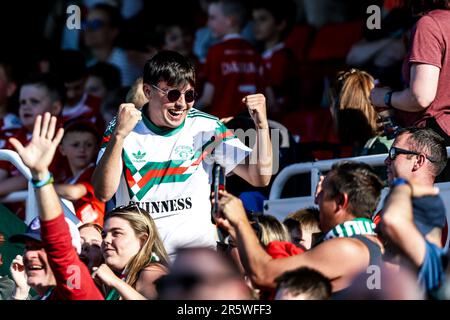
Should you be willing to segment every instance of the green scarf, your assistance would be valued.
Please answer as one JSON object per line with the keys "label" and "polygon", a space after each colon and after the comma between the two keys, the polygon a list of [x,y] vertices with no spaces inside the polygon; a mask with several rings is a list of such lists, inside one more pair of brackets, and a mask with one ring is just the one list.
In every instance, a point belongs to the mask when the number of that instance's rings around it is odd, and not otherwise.
{"label": "green scarf", "polygon": [[350,221],[346,221],[343,223],[338,225],[332,229],[325,235],[324,240],[328,240],[334,238],[351,237],[355,235],[376,235],[375,230],[376,226],[374,222],[367,218],[356,218]]}

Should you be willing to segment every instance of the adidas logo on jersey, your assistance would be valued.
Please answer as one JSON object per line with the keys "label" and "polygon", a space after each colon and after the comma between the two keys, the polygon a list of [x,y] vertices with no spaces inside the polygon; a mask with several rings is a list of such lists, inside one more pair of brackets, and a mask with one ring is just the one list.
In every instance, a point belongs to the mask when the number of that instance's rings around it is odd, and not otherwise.
{"label": "adidas logo on jersey", "polygon": [[132,154],[135,159],[132,160],[135,162],[144,162],[146,161],[142,158],[144,158],[146,154],[146,152],[141,153],[141,151],[137,151],[137,153],[132,153]]}

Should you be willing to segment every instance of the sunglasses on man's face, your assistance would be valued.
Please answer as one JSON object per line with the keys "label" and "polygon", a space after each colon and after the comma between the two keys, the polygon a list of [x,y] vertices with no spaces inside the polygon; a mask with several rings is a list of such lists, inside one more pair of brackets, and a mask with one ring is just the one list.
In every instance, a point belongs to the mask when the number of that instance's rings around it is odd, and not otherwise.
{"label": "sunglasses on man's face", "polygon": [[[389,159],[393,161],[394,161],[399,154],[400,154],[419,155],[423,153],[404,149],[396,147],[391,147],[389,151]],[[433,162],[433,160],[428,156],[424,154],[425,157],[431,162]]]}
{"label": "sunglasses on man's face", "polygon": [[186,103],[190,103],[194,101],[196,99],[197,95],[197,94],[194,89],[190,89],[184,92],[179,91],[181,90],[176,89],[164,90],[154,85],[151,86],[167,96],[169,102],[174,102],[178,101],[181,95],[184,94],[185,99]]}

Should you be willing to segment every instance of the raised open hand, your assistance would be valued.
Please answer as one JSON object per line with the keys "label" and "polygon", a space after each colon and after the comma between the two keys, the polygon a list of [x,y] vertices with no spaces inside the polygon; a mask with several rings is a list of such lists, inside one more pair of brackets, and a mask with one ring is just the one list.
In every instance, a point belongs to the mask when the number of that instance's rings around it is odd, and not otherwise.
{"label": "raised open hand", "polygon": [[9,140],[16,150],[24,163],[31,171],[33,178],[40,180],[48,173],[48,168],[53,159],[56,150],[64,134],[64,130],[61,127],[55,134],[56,124],[56,117],[52,116],[47,111],[42,118],[40,114],[36,119],[33,130],[32,139],[28,145],[24,147],[21,142],[14,138],[10,138]]}

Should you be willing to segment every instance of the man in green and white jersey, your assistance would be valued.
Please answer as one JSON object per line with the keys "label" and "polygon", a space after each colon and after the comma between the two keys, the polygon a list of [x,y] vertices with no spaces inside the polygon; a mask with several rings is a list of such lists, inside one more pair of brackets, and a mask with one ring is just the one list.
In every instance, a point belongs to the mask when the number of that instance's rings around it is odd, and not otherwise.
{"label": "man in green and white jersey", "polygon": [[174,52],[162,51],[147,62],[144,71],[144,92],[149,102],[139,110],[132,104],[122,104],[119,108],[118,115],[110,124],[104,135],[102,147],[98,157],[98,164],[93,177],[96,196],[103,201],[107,201],[115,194],[116,205],[135,203],[149,212],[154,219],[169,255],[173,255],[176,249],[182,247],[216,247],[216,228],[211,222],[210,186],[212,182],[212,169],[214,162],[221,164],[227,173],[233,172],[255,186],[268,186],[272,172],[272,149],[267,121],[265,99],[262,94],[249,95],[243,99],[255,123],[256,141],[253,150],[248,148],[215,117],[192,108],[195,100],[195,72],[192,65],[182,56]]}

